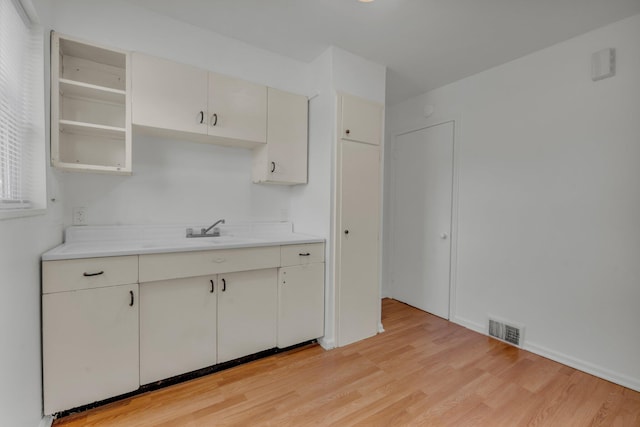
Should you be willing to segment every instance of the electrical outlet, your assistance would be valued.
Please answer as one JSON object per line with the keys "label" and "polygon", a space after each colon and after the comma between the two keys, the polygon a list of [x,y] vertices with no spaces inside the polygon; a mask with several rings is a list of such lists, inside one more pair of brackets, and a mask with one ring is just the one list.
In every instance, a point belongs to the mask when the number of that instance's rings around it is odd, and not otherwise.
{"label": "electrical outlet", "polygon": [[72,224],[75,225],[87,225],[87,208],[85,207],[74,207],[73,209]]}

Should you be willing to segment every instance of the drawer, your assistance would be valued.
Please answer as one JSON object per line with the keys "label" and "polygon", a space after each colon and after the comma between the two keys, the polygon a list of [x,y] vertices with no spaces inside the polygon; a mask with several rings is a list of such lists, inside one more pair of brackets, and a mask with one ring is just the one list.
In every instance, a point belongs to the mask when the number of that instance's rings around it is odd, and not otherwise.
{"label": "drawer", "polygon": [[289,266],[313,263],[324,262],[324,243],[313,243],[309,244],[287,245],[281,246],[281,266]]}
{"label": "drawer", "polygon": [[266,247],[248,248],[191,252],[139,255],[140,272],[139,273],[140,283],[154,281],[232,272],[278,267],[280,263],[280,247],[276,246]]}
{"label": "drawer", "polygon": [[138,282],[138,256],[91,258],[67,260],[43,261],[43,294],[85,289],[98,288],[117,285],[133,284]]}

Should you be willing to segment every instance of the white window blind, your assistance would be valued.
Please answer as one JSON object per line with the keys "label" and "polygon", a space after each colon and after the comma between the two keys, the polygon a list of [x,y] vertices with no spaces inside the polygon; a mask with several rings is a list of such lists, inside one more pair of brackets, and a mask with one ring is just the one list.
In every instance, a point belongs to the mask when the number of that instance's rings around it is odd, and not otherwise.
{"label": "white window blind", "polygon": [[45,208],[44,147],[43,50],[42,31],[38,26],[34,25],[18,0],[0,0],[0,211],[20,209]]}

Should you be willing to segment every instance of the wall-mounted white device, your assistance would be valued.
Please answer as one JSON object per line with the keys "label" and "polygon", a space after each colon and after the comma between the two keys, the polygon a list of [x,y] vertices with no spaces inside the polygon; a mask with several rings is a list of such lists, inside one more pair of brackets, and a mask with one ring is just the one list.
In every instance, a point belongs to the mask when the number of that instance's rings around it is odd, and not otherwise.
{"label": "wall-mounted white device", "polygon": [[615,48],[606,48],[592,54],[591,67],[592,65],[592,80],[595,81],[601,80],[615,75]]}

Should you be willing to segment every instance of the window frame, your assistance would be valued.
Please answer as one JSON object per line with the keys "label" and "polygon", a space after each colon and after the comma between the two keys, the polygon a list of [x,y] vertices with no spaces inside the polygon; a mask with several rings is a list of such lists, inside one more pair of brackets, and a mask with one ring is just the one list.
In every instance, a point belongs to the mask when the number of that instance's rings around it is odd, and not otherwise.
{"label": "window frame", "polygon": [[31,65],[33,69],[31,80],[27,82],[29,90],[21,89],[26,97],[31,97],[29,104],[34,108],[28,120],[22,119],[28,125],[24,130],[20,144],[20,149],[26,148],[27,155],[21,158],[18,172],[23,180],[31,181],[29,194],[21,194],[22,198],[29,200],[8,199],[0,202],[0,220],[41,215],[47,212],[47,157],[46,102],[48,98],[46,92],[47,87],[45,78],[46,54],[44,31],[38,20],[34,7],[29,0],[2,0],[7,7],[11,3],[29,33],[29,43],[33,43],[29,52]]}

